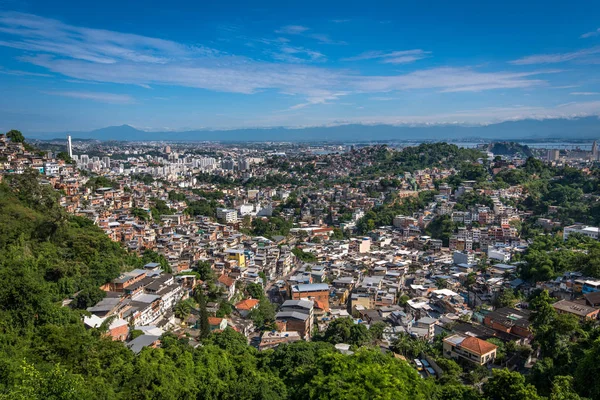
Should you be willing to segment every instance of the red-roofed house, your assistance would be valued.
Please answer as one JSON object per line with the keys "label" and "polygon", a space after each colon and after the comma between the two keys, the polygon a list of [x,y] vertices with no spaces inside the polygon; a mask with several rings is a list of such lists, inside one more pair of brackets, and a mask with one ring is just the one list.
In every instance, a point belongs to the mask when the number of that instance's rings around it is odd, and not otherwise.
{"label": "red-roofed house", "polygon": [[227,327],[227,321],[225,318],[209,317],[208,319],[210,330],[210,331],[223,330]]}
{"label": "red-roofed house", "polygon": [[489,342],[474,337],[455,334],[443,339],[443,353],[445,357],[457,359],[462,358],[479,365],[483,365],[494,361],[496,356],[497,346]]}
{"label": "red-roofed house", "polygon": [[225,295],[227,299],[228,300],[229,300],[234,296],[235,292],[235,280],[227,275],[223,274],[217,279],[216,285],[221,287],[225,289]]}
{"label": "red-roofed house", "polygon": [[255,309],[259,304],[259,300],[250,298],[241,301],[236,304],[235,305],[236,310],[239,312],[242,317],[247,317],[251,310]]}

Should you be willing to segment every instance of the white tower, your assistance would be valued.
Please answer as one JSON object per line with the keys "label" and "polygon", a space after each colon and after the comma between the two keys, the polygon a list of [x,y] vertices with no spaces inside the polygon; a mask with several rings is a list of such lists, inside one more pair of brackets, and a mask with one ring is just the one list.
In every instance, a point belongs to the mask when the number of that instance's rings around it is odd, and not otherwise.
{"label": "white tower", "polygon": [[72,148],[71,136],[69,135],[67,136],[68,146],[68,154],[71,159],[73,157]]}

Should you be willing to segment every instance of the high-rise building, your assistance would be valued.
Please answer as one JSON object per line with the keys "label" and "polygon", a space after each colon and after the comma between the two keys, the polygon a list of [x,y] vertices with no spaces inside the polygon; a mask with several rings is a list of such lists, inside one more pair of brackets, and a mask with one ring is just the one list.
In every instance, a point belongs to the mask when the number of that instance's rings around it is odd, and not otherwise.
{"label": "high-rise building", "polygon": [[110,164],[111,162],[110,157],[106,156],[105,155],[102,159],[102,161],[104,165],[105,168],[110,168]]}
{"label": "high-rise building", "polygon": [[559,159],[560,155],[560,153],[558,149],[552,149],[548,150],[548,154],[547,157],[549,161],[556,161]]}
{"label": "high-rise building", "polygon": [[234,170],[236,164],[234,160],[230,159],[224,159],[221,164],[223,170]]}
{"label": "high-rise building", "polygon": [[170,154],[171,152],[171,148],[168,144],[165,148],[165,152],[166,154]]}
{"label": "high-rise building", "polygon": [[227,223],[233,223],[237,222],[237,210],[233,209],[217,208],[216,210],[217,218],[221,221]]}
{"label": "high-rise building", "polygon": [[72,158],[73,156],[72,147],[72,143],[71,136],[69,135],[67,135],[67,149],[69,157]]}

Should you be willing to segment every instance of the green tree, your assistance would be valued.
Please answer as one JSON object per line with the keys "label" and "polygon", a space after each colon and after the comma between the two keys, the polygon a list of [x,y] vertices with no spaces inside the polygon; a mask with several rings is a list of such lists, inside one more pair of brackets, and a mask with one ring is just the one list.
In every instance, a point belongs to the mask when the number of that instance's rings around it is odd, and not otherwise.
{"label": "green tree", "polygon": [[264,329],[271,329],[271,325],[275,319],[275,306],[264,296],[260,301],[257,307],[250,311],[249,316],[257,327]]}
{"label": "green tree", "polygon": [[204,281],[210,281],[214,280],[215,276],[214,272],[212,269],[212,265],[210,262],[206,261],[198,261],[197,271],[201,280]]}
{"label": "green tree", "polygon": [[176,317],[182,320],[185,320],[190,314],[192,310],[194,305],[193,300],[189,299],[188,299],[178,302],[174,308],[174,313]]}
{"label": "green tree", "polygon": [[573,390],[573,377],[569,376],[558,376],[554,378],[552,384],[552,388],[549,400],[579,400],[582,398]]}
{"label": "green tree", "polygon": [[57,365],[47,372],[41,372],[33,366],[24,362],[21,367],[21,370],[17,378],[17,382],[8,394],[0,394],[0,399],[13,400],[44,400],[48,399],[59,400],[76,400],[84,398],[91,398],[92,392],[85,388],[84,381],[80,375],[75,375],[70,373],[59,365]]}
{"label": "green tree", "polygon": [[246,286],[245,290],[251,298],[262,300],[265,296],[264,289],[262,285],[261,284],[253,283],[248,283]]}
{"label": "green tree", "polygon": [[203,288],[197,288],[195,293],[196,295],[196,299],[199,305],[200,315],[200,337],[204,339],[210,335],[210,330],[209,319],[206,302],[206,298],[202,289]]}
{"label": "green tree", "polygon": [[106,296],[106,292],[97,287],[93,286],[84,289],[79,292],[71,304],[73,308],[80,309],[86,309],[96,304]]}
{"label": "green tree", "polygon": [[24,143],[25,139],[23,135],[20,131],[16,130],[11,130],[6,133],[7,138],[9,138],[12,142],[17,143]]}
{"label": "green tree", "polygon": [[375,340],[382,340],[384,331],[387,326],[388,325],[383,322],[376,322],[369,327],[369,333],[371,338]]}
{"label": "green tree", "polygon": [[523,375],[517,372],[511,372],[506,369],[493,370],[493,377],[483,384],[483,394],[486,399],[493,400],[503,400],[540,399],[534,386],[526,383]]}

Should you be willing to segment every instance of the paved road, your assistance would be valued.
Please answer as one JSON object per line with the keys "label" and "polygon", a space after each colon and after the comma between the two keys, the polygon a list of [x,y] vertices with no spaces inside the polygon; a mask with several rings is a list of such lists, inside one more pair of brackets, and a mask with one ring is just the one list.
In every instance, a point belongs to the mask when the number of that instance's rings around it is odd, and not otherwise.
{"label": "paved road", "polygon": [[303,264],[298,264],[287,274],[278,278],[273,281],[269,281],[265,287],[265,292],[268,296],[270,301],[273,302],[278,303],[282,300],[279,294],[279,290],[276,286],[274,289],[274,283],[280,280],[287,281],[288,278],[296,274]]}

